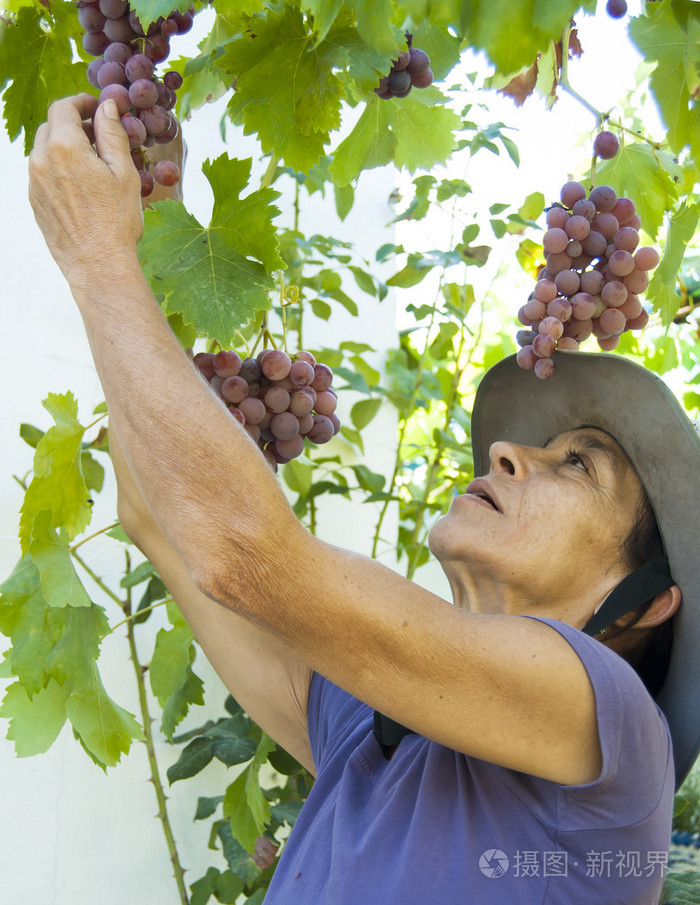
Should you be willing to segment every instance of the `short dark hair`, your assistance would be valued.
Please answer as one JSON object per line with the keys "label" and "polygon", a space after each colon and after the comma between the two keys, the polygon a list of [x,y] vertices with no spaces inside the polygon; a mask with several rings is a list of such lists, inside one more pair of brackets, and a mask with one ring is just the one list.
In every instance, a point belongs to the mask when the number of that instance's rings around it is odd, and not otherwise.
{"label": "short dark hair", "polygon": [[[673,616],[651,630],[649,635],[638,644],[625,657],[641,678],[650,694],[654,697],[660,692],[667,674],[673,641]],[[632,571],[653,560],[666,557],[662,538],[653,508],[645,492],[642,490],[638,503],[633,526],[621,547],[621,553],[626,564]],[[637,608],[635,618],[614,637],[619,637],[639,621],[653,604],[653,597]]]}

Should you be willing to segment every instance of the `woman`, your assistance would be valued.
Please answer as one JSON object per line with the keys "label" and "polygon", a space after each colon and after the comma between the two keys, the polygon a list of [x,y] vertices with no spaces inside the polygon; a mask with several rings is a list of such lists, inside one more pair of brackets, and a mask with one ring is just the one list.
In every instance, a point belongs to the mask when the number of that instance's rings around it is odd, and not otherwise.
{"label": "woman", "polygon": [[[141,272],[135,247],[142,229],[138,180],[116,109],[83,96],[55,103],[39,132],[30,163],[30,196],[37,219],[81,311],[110,411],[110,435],[119,484],[121,525],[155,564],[212,663],[237,700],[266,731],[318,776],[287,847],[266,902],[349,905],[379,897],[386,902],[604,902],[657,903],[669,837],[674,771],[669,732],[663,716],[633,669],[613,650],[580,630],[616,599],[624,603],[594,629],[628,630],[611,644],[635,650],[677,612],[679,630],[661,699],[673,727],[679,780],[697,753],[700,720],[683,677],[698,677],[692,654],[698,578],[688,546],[700,502],[696,476],[700,449],[678,406],[653,378],[621,359],[562,353],[557,377],[544,384],[504,362],[485,377],[473,420],[480,477],[464,490],[431,534],[431,546],[450,579],[454,602],[442,600],[377,563],[327,544],[303,530],[254,443],[213,395],[178,346]],[[657,513],[675,582],[661,568],[645,596],[627,599],[628,540],[638,522],[643,485]],[[82,122],[93,114],[97,155],[85,134]],[[156,389],[150,376],[169,373]],[[628,387],[622,410],[617,385]]]}

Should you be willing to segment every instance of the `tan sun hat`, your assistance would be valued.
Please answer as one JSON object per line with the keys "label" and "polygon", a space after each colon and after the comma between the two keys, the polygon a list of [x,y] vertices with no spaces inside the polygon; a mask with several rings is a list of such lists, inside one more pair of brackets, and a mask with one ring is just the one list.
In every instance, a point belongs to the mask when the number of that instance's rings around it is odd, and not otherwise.
{"label": "tan sun hat", "polygon": [[472,418],[472,438],[476,476],[489,470],[489,448],[494,441],[503,440],[539,447],[558,434],[584,426],[600,428],[614,437],[632,461],[655,512],[673,578],[684,599],[674,619],[674,637],[668,674],[656,700],[668,720],[674,747],[677,788],[689,772],[700,750],[700,435],[673,394],[657,375],[619,355],[559,351],[555,354],[556,374],[546,381],[519,367],[514,356],[501,361],[486,373],[478,388]]}

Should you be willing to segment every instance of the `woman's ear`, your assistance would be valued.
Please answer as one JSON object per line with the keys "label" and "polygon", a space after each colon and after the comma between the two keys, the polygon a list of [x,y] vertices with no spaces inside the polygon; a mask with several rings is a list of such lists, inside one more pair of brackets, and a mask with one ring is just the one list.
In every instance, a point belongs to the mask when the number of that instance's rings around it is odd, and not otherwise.
{"label": "woman's ear", "polygon": [[677,585],[673,585],[668,589],[661,592],[654,599],[651,605],[641,618],[631,627],[639,629],[651,628],[661,624],[671,618],[677,611],[681,603],[682,598],[680,590]]}

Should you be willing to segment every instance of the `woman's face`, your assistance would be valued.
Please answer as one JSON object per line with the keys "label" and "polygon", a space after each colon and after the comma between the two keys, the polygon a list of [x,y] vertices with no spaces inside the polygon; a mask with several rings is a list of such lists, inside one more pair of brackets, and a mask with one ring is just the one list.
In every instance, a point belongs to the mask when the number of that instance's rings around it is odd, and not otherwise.
{"label": "woman's face", "polygon": [[465,492],[455,497],[448,513],[434,525],[430,535],[430,548],[442,565],[454,590],[456,602],[479,612],[536,613],[582,626],[593,610],[630,569],[623,563],[621,547],[633,527],[642,486],[628,458],[614,439],[600,429],[584,428],[556,436],[541,449],[503,442],[492,444],[489,474],[472,482]]}

